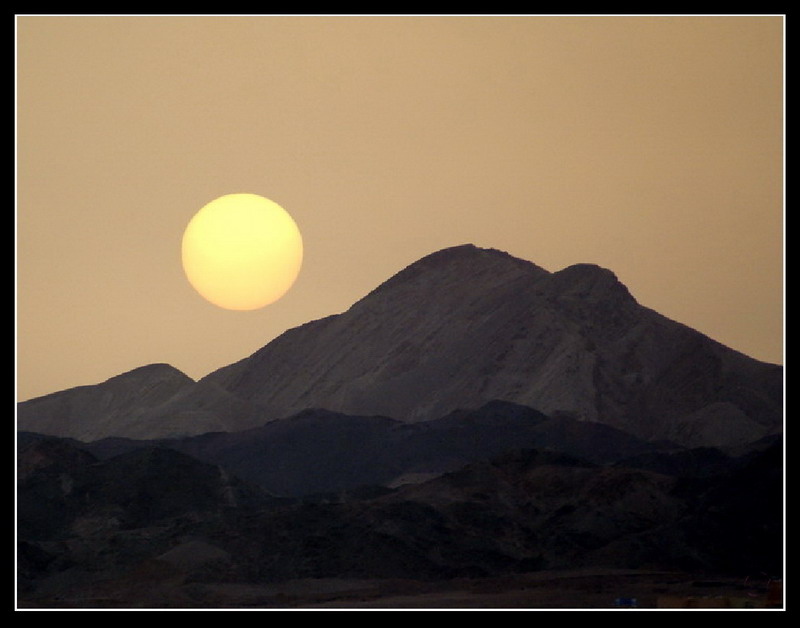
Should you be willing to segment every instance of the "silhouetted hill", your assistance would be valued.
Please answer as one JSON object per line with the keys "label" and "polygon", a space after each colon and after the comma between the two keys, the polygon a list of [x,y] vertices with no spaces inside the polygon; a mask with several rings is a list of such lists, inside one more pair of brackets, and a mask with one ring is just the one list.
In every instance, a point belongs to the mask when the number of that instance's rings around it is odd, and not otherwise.
{"label": "silhouetted hill", "polygon": [[147,446],[103,460],[66,440],[50,437],[32,440],[19,451],[17,464],[19,507],[19,529],[24,539],[53,539],[69,535],[78,518],[87,519],[99,517],[112,520],[115,527],[121,529],[149,526],[162,519],[198,512],[216,512],[222,509],[262,504],[271,497],[259,489],[250,487],[221,467],[204,462],[173,449]]}
{"label": "silhouetted hill", "polygon": [[245,480],[259,485],[271,494],[297,497],[318,493],[350,491],[365,485],[394,486],[434,476],[512,449],[523,447],[550,449],[598,463],[604,463],[655,450],[654,446],[607,426],[582,422],[567,418],[550,418],[530,408],[507,402],[493,401],[474,411],[457,411],[439,419],[416,423],[405,423],[382,417],[350,416],[319,409],[304,411],[295,416],[268,423],[261,427],[232,433],[219,432],[184,438],[141,441],[126,439],[106,439],[82,445],[101,459],[153,445],[176,449],[204,461],[219,465]]}
{"label": "silhouetted hill", "polygon": [[783,573],[784,487],[784,475],[783,442],[775,442],[764,450],[745,458],[746,463],[712,483],[695,502],[695,508],[685,524],[690,545],[703,547],[708,561],[724,571],[740,569],[748,564],[753,573],[766,573],[773,577]]}
{"label": "silhouetted hill", "polygon": [[259,489],[248,486],[219,467],[197,460],[173,449],[146,447],[102,461],[69,441],[52,437],[27,439],[18,452],[17,469],[17,502],[18,583],[23,592],[37,582],[56,588],[80,586],[98,577],[104,578],[148,558],[168,551],[180,543],[189,530],[199,531],[205,526],[220,524],[230,512],[244,513],[279,502]]}
{"label": "silhouetted hill", "polygon": [[[42,438],[25,450],[27,471],[20,480],[20,522],[38,521],[48,509],[71,513],[54,526],[21,527],[19,538],[19,588],[31,606],[44,599],[49,606],[97,604],[98,591],[103,604],[159,605],[165,599],[186,601],[198,583],[247,587],[307,578],[436,580],[511,575],[542,570],[588,568],[678,571],[735,576],[782,572],[781,444],[774,444],[732,472],[705,479],[684,479],[632,468],[596,465],[555,451],[517,450],[449,472],[429,481],[361,498],[350,496],[328,501],[269,500],[258,495],[214,468],[172,450],[148,448],[99,462],[70,444]],[[209,605],[195,596],[190,599],[200,606]]]}
{"label": "silhouetted hill", "polygon": [[[754,574],[764,572],[774,576],[781,573],[781,529],[780,482],[775,481],[781,470],[780,445],[775,445],[739,470],[704,480],[687,480],[637,469],[599,466],[556,452],[518,450],[370,499],[296,504],[269,511],[249,522],[247,529],[261,538],[281,538],[281,544],[263,544],[254,556],[259,578],[270,580],[300,577],[403,577],[428,578],[479,577],[539,570],[591,567],[672,570],[680,568],[702,573]],[[750,498],[757,487],[767,490],[753,502]],[[225,546],[234,554],[242,537]],[[757,503],[764,508],[748,509],[746,503]]]}
{"label": "silhouetted hill", "polygon": [[642,469],[668,475],[684,477],[711,477],[731,471],[742,463],[738,459],[732,458],[719,449],[707,447],[701,447],[679,451],[653,451],[622,459],[615,464],[619,466]]}
{"label": "silhouetted hill", "polygon": [[88,482],[98,461],[95,456],[67,440],[51,437],[32,437],[20,439],[17,455],[17,525],[23,539],[48,539],[66,528],[83,509],[82,501],[74,499],[74,488]]}

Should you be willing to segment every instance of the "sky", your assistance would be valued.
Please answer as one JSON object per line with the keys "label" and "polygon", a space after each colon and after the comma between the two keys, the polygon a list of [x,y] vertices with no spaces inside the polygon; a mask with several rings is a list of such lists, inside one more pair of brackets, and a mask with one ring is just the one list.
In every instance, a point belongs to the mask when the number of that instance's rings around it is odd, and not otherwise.
{"label": "sky", "polygon": [[[344,310],[401,269],[435,250],[467,243],[502,250],[555,272],[574,263],[594,263],[613,270],[638,302],[761,361],[784,363],[784,19],[782,15],[744,16],[61,16],[17,15],[16,22],[16,344],[18,401],[105,379],[148,363],[169,363],[195,379],[250,355],[289,328]],[[201,298],[185,279],[180,256],[182,232],[197,210],[220,195],[244,192],[275,200],[291,214],[303,235],[304,263],[297,281],[283,299],[260,310],[243,312],[220,309]]]}

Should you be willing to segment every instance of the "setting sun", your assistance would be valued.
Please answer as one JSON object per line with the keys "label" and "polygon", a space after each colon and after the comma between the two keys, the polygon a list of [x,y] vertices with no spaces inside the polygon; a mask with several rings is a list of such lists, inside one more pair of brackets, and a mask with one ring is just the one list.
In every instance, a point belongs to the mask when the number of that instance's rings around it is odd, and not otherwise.
{"label": "setting sun", "polygon": [[222,308],[234,310],[254,310],[279,300],[293,285],[299,273],[303,257],[302,237],[294,220],[280,205],[261,196],[241,193],[225,195],[210,202],[197,212],[186,227],[182,242],[182,263],[189,282],[208,301]]}

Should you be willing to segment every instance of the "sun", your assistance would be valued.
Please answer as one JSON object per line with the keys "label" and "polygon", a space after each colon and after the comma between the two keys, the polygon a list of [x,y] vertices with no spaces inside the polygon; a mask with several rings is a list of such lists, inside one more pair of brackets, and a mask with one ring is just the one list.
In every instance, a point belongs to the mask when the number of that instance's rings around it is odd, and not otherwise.
{"label": "sun", "polygon": [[275,202],[256,194],[238,193],[219,197],[201,208],[188,223],[182,238],[182,263],[188,281],[201,296],[219,307],[232,310],[255,310],[277,301],[290,289],[297,279],[303,260],[303,242],[298,226],[288,212]]}

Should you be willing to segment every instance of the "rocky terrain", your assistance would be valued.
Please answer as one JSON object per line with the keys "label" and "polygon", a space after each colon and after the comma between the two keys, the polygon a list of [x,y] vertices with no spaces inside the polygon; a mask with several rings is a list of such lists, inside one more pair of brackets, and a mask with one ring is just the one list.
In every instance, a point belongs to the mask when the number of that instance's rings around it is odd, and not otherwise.
{"label": "rocky terrain", "polygon": [[467,245],[433,253],[395,275],[344,312],[288,331],[251,355],[196,382],[167,364],[148,365],[108,379],[17,404],[17,605],[26,608],[136,608],[449,607],[576,608],[669,605],[775,607],[775,586],[783,574],[783,368],[751,359],[639,304],[610,271],[584,263],[553,273],[501,252]]}
{"label": "rocky terrain", "polygon": [[[176,607],[279,606],[336,601],[358,605],[352,598],[334,596],[328,588],[336,581],[350,595],[359,588],[368,599],[446,591],[456,585],[477,588],[505,582],[497,594],[544,573],[618,574],[686,583],[700,578],[743,584],[749,578],[778,577],[782,570],[781,443],[763,444],[710,477],[670,475],[618,464],[600,465],[552,451],[514,450],[419,483],[394,488],[366,487],[344,493],[281,499],[240,481],[222,469],[168,448],[147,447],[100,460],[72,441],[40,436],[21,446],[18,462],[18,588],[22,607]],[[305,593],[292,599],[277,593],[305,581]],[[583,599],[576,590],[571,601]]]}
{"label": "rocky terrain", "polygon": [[[645,442],[618,430],[601,424],[581,422],[568,418],[550,418],[533,409],[496,400],[474,411],[459,411],[427,422],[405,423],[382,417],[349,416],[324,410],[306,410],[294,416],[270,422],[258,428],[236,432],[214,432],[192,437],[151,440],[108,438],[78,445],[102,459],[145,447],[158,446],[177,450],[204,461],[224,467],[239,477],[274,495],[297,497],[311,494],[352,490],[364,485],[394,486],[432,477],[516,448],[546,448],[581,457],[597,464],[672,449]],[[36,438],[35,434],[21,433],[21,438]]]}
{"label": "rocky terrain", "polygon": [[292,328],[250,356],[193,382],[166,364],[143,367],[93,386],[63,391],[18,404],[19,429],[89,441],[111,436],[147,439],[248,429],[316,407],[347,415],[382,416],[405,422],[435,419],[460,409],[475,409],[496,398],[531,407],[549,416],[562,416],[609,425],[647,441],[667,440],[687,447],[743,444],[782,430],[782,367],[753,360],[639,304],[610,270],[583,263],[553,273],[499,251],[466,245],[436,252],[410,265],[353,305],[348,311]]}

